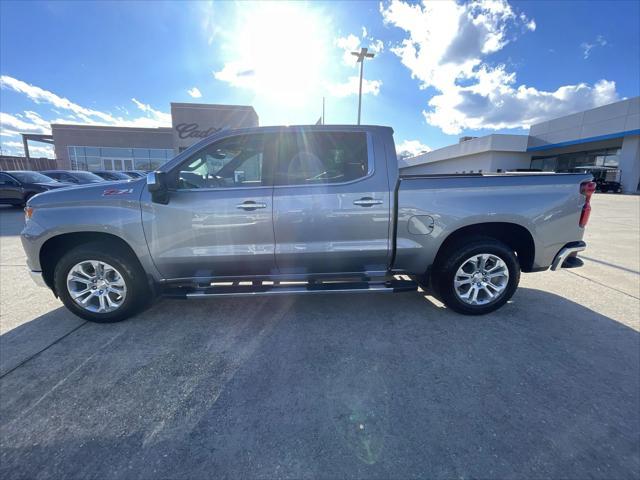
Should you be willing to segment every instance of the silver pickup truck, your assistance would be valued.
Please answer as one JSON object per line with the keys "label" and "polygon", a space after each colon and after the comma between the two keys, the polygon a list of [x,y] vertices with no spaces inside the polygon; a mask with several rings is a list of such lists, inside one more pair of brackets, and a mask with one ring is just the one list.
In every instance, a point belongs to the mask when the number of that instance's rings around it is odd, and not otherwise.
{"label": "silver pickup truck", "polygon": [[28,201],[22,240],[31,272],[38,282],[49,287],[73,313],[90,321],[103,322],[120,321],[143,309],[158,294],[192,298],[222,296],[341,292],[392,292],[428,289],[454,311],[471,315],[489,313],[508,301],[518,286],[520,273],[581,266],[576,253],[584,249],[583,235],[590,211],[589,199],[595,187],[589,174],[400,175],[391,128],[378,126],[304,126],[300,127],[270,127],[220,132],[187,149],[144,180],[61,189],[36,195]]}

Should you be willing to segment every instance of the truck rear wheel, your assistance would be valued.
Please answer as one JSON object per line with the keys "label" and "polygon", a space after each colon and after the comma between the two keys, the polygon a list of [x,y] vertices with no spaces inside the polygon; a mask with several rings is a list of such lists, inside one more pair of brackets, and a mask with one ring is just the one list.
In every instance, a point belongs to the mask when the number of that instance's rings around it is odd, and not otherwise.
{"label": "truck rear wheel", "polygon": [[432,277],[436,295],[444,302],[446,306],[459,313],[470,315],[481,315],[497,310],[511,298],[518,286],[520,275],[519,263],[513,251],[507,245],[495,239],[478,237],[455,245],[448,249],[440,264],[435,266]]}
{"label": "truck rear wheel", "polygon": [[130,254],[107,244],[92,243],[76,247],[61,258],[55,267],[54,280],[56,291],[67,308],[78,316],[91,322],[107,323],[125,320],[139,311],[150,301],[151,295],[144,272],[136,260]]}

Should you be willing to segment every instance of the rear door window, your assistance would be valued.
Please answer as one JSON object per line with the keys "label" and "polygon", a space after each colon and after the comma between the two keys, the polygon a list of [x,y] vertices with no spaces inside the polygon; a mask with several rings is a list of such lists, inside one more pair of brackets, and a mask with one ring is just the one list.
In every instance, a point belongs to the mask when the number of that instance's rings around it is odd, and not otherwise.
{"label": "rear door window", "polygon": [[367,137],[365,132],[305,132],[300,133],[282,133],[277,140],[277,165],[275,175],[275,185],[287,185],[328,184],[350,182],[367,176],[372,171],[368,160]]}

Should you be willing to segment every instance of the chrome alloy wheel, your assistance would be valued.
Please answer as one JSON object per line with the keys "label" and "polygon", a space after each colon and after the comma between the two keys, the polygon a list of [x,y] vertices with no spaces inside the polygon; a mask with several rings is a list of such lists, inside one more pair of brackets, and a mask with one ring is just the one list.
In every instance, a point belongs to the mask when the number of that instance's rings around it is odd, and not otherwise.
{"label": "chrome alloy wheel", "polygon": [[477,254],[465,260],[457,271],[454,278],[454,287],[457,297],[465,303],[472,305],[486,305],[498,299],[505,290],[509,281],[509,271],[507,266],[503,260],[497,256],[492,254]]}
{"label": "chrome alloy wheel", "polygon": [[95,260],[87,260],[78,263],[71,268],[67,276],[67,289],[72,299],[80,306],[86,310],[96,313],[107,313],[118,309],[123,303],[127,294],[127,288],[123,276],[112,266],[104,262]]}

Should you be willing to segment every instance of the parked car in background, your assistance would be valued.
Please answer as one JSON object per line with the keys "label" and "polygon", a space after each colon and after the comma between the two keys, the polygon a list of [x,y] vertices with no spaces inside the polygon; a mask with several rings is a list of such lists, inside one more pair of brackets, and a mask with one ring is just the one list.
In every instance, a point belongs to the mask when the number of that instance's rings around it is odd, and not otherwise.
{"label": "parked car in background", "polygon": [[399,172],[392,129],[385,126],[321,126],[268,127],[219,132],[186,150],[145,178],[118,185],[91,185],[36,196],[27,204],[22,241],[33,278],[52,289],[72,312],[90,321],[103,322],[123,320],[145,306],[156,293],[189,298],[202,298],[218,296],[417,291],[418,286],[429,289],[453,311],[474,315],[488,313],[504,305],[516,291],[521,273],[580,267],[577,253],[585,249],[584,232],[590,213],[590,198],[596,186],[590,174],[527,173],[518,174],[404,175]]}
{"label": "parked car in background", "polygon": [[24,206],[33,195],[50,190],[72,185],[71,184],[59,182],[49,177],[38,172],[30,171],[2,171],[0,174],[0,204],[9,204],[19,206]]}
{"label": "parked car in background", "polygon": [[93,171],[94,174],[100,177],[105,180],[112,181],[127,181],[132,180],[132,177],[120,171],[114,171],[100,170],[98,171]]}
{"label": "parked car in background", "polygon": [[597,191],[605,193],[609,192],[622,193],[622,186],[620,180],[621,172],[617,167],[594,166],[578,166],[573,168],[570,172],[579,173],[587,173],[593,175]]}
{"label": "parked car in background", "polygon": [[44,174],[60,182],[64,182],[74,184],[87,184],[104,182],[104,179],[90,172],[86,171],[49,170],[48,170],[41,172]]}
{"label": "parked car in background", "polygon": [[128,171],[124,171],[122,172],[134,179],[146,177],[146,176],[148,172],[147,171],[139,170],[132,170]]}

